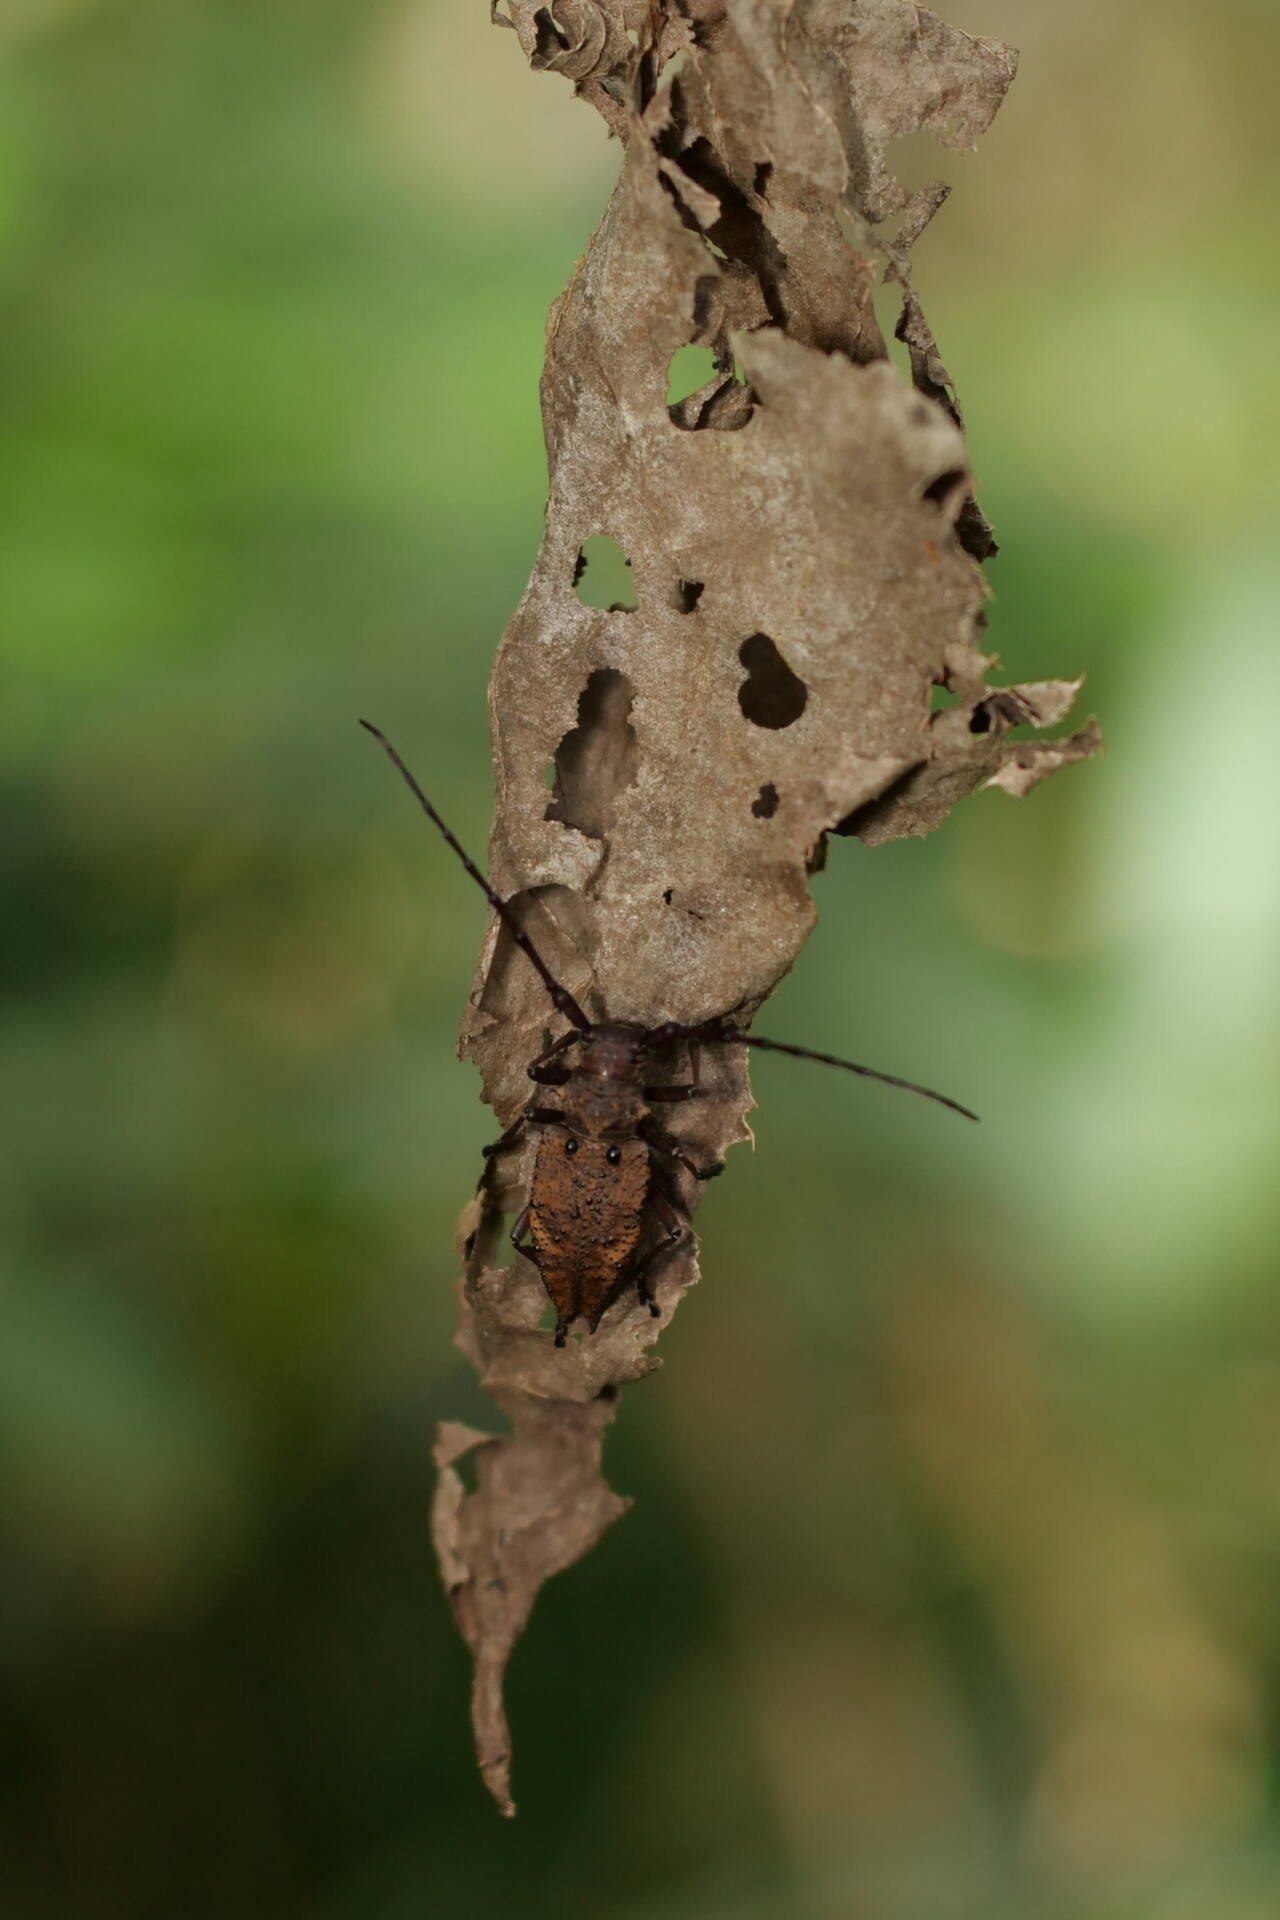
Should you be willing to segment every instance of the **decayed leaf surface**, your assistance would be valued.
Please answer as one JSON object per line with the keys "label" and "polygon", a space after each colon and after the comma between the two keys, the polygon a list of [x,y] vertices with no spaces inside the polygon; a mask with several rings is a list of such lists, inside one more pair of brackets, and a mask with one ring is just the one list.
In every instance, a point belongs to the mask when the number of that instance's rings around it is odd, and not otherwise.
{"label": "decayed leaf surface", "polygon": [[[497,792],[489,871],[550,964],[591,1014],[653,1025],[730,1015],[744,1024],[791,965],[815,921],[807,880],[828,832],[856,833],[869,844],[933,829],[957,800],[984,783],[1022,794],[1056,766],[1096,750],[1096,728],[1048,745],[1006,742],[1011,727],[1055,725],[1072,705],[1077,681],[993,689],[981,642],[990,531],[973,498],[959,406],[910,280],[909,253],[946,189],[909,196],[892,176],[887,142],[924,128],[960,148],[986,128],[1014,74],[1014,55],[901,0],[509,1],[510,20],[532,65],[567,76],[624,143],[620,181],[598,229],[550,319],[542,400],[551,479],[545,536],[530,583],[498,653],[490,688]],[[680,1250],[655,1277],[661,1324],[626,1294],[594,1334],[553,1347],[540,1280],[528,1261],[497,1265],[503,1222],[525,1199],[533,1146],[519,1141],[496,1157],[464,1222],[461,1345],[511,1426],[501,1439],[450,1425],[441,1431],[435,1541],[456,1616],[475,1660],[474,1726],[483,1775],[500,1806],[512,1811],[502,1673],[542,1582],[587,1551],[626,1506],[601,1479],[600,1451],[619,1387],[653,1369],[655,1339],[698,1274],[695,1253]],[[504,1127],[529,1100],[526,1068],[555,1022],[534,970],[492,921],[461,1040]],[[700,1161],[749,1136],[745,1050],[723,1046],[704,1060],[704,1095],[672,1122]],[[635,605],[595,609],[577,592],[585,542],[605,534],[629,561]],[[899,283],[913,385],[890,365],[871,299],[880,274]],[[668,406],[669,363],[688,345],[711,350],[713,367],[702,388]],[[471,1454],[479,1484],[467,1495],[457,1465]],[[954,703],[931,711],[936,686]]]}

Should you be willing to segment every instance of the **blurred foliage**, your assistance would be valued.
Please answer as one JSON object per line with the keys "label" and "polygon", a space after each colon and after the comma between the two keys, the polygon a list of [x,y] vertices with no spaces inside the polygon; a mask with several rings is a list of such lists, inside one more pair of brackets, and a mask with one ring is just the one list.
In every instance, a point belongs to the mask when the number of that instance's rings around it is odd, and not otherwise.
{"label": "blurred foliage", "polygon": [[492,1124],[451,1049],[483,912],[354,723],[365,712],[393,733],[469,846],[486,839],[486,670],[538,542],[543,476],[536,394],[543,319],[603,202],[617,154],[560,82],[530,75],[478,0],[10,0],[0,13],[0,589],[5,1025],[0,1392],[5,1911],[26,1920],[581,1914],[659,1920],[1264,1920],[1280,1899],[1279,1318],[1276,1289],[1280,777],[1265,733],[1276,699],[1276,10],[1263,0],[955,4],[958,24],[1021,44],[1023,75],[918,255],[924,294],[969,413],[984,503],[1000,530],[992,637],[1013,677],[1087,669],[1110,755],[1020,803],[979,794],[928,844],[831,849],[816,939],[770,1010],[769,1030],[930,1080],[979,1105],[984,1128],[780,1060],[757,1063],[759,1153],[739,1152],[701,1214],[706,1281],[609,1439],[612,1479],[639,1504],[591,1560],[549,1590],[513,1670],[519,1821],[498,1823],[470,1768],[464,1667],[425,1540],[432,1421],[491,1416],[451,1347],[452,1223]]}

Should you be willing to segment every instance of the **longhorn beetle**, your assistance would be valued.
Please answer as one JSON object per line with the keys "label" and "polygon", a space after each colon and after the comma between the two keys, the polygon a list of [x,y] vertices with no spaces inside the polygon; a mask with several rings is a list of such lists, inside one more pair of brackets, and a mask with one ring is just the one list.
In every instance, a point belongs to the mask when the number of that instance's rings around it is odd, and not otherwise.
{"label": "longhorn beetle", "polygon": [[[671,1021],[646,1029],[634,1023],[593,1021],[549,969],[510,908],[467,855],[390,742],[367,720],[359,723],[373,735],[537,972],[556,1010],[570,1023],[567,1032],[549,1040],[527,1070],[538,1086],[561,1089],[562,1107],[530,1104],[484,1155],[489,1158],[509,1145],[527,1123],[540,1131],[528,1201],[511,1230],[512,1245],[535,1263],[556,1313],[555,1344],[563,1347],[570,1324],[581,1316],[592,1333],[630,1282],[653,1316],[660,1315],[648,1278],[655,1259],[691,1236],[690,1217],[658,1181],[658,1171],[681,1167],[703,1183],[723,1171],[723,1161],[699,1168],[654,1118],[653,1107],[684,1102],[698,1095],[701,1044],[753,1046],[827,1064],[924,1096],[976,1121],[975,1113],[939,1092],[853,1062],[747,1033],[724,1016],[693,1024]],[[691,1076],[688,1084],[650,1084],[649,1059],[677,1040],[687,1043]],[[664,1238],[644,1251],[640,1249],[648,1212],[655,1216]],[[577,1064],[570,1067],[565,1056],[577,1047]]]}

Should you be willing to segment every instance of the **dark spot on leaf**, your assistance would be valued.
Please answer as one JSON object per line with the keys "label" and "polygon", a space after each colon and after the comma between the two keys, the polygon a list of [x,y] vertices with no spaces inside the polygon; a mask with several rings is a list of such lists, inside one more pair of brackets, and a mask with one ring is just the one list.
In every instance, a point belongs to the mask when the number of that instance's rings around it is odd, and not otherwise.
{"label": "dark spot on leaf", "polygon": [[804,682],[787,665],[773,640],[761,632],[750,636],[739,649],[739,659],[749,672],[738,692],[738,701],[744,715],[752,724],[772,730],[783,730],[800,718],[807,703],[807,689]]}
{"label": "dark spot on leaf", "polygon": [[972,734],[979,735],[990,732],[992,724],[992,716],[988,704],[984,701],[980,701],[975,706],[969,720],[969,730]]}
{"label": "dark spot on leaf", "polygon": [[537,10],[533,18],[535,34],[535,56],[540,63],[544,63],[570,47],[571,41],[554,19],[550,8],[546,7]]}
{"label": "dark spot on leaf", "polygon": [[968,486],[968,474],[963,469],[950,469],[941,474],[923,490],[921,498],[941,507],[945,505],[958,488]]}
{"label": "dark spot on leaf", "polygon": [[753,185],[753,191],[758,198],[765,198],[773,170],[772,162],[759,162],[754,170]]}
{"label": "dark spot on leaf", "polygon": [[686,614],[692,613],[697,607],[704,590],[704,583],[699,581],[680,580],[677,587],[677,604],[680,612]]}
{"label": "dark spot on leaf", "polygon": [[777,810],[780,798],[777,788],[771,782],[761,786],[758,796],[752,803],[751,811],[754,816],[765,819],[773,817]]}
{"label": "dark spot on leaf", "polygon": [[699,276],[695,284],[693,304],[693,325],[695,336],[706,337],[711,327],[716,310],[721,283],[718,275]]}
{"label": "dark spot on leaf", "polygon": [[672,903],[674,890],[673,888],[668,888],[664,890],[662,897],[665,903],[669,905]]}

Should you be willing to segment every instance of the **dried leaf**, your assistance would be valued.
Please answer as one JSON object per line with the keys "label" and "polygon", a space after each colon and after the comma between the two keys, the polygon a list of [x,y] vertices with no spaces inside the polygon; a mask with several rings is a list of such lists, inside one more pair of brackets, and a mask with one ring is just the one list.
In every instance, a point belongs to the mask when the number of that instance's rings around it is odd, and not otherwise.
{"label": "dried leaf", "polygon": [[[968,146],[996,112],[1016,64],[1008,48],[967,36],[905,0],[701,0],[684,8],[622,0],[510,0],[510,15],[531,65],[566,74],[626,144],[619,184],[595,236],[549,320],[542,402],[551,478],[546,530],[532,578],[498,654],[490,686],[497,798],[489,870],[550,965],[591,1014],[643,1023],[750,1017],[795,959],[815,920],[807,879],[833,829],[876,841],[929,831],[961,796],[984,784],[1017,785],[1096,747],[1096,737],[1010,751],[1006,731],[1065,715],[1077,682],[992,689],[981,644],[989,531],[974,504],[959,409],[909,279],[908,251],[946,191],[910,197],[888,169],[888,142],[927,127],[950,146]],[[542,1581],[586,1552],[625,1507],[600,1478],[600,1448],[621,1385],[652,1370],[659,1325],[628,1295],[594,1334],[553,1347],[539,1278],[528,1262],[495,1263],[503,1217],[524,1203],[532,1151],[528,1144],[498,1153],[465,1220],[460,1343],[512,1426],[504,1439],[442,1428],[435,1540],[456,1615],[476,1662],[474,1718],[482,1771],[499,1805],[511,1811],[502,1672]],[[527,1067],[552,1021],[544,989],[506,932],[491,922],[461,1038],[504,1125],[527,1103]],[[704,1095],[674,1123],[699,1161],[749,1137],[745,1051],[724,1045],[704,1060]],[[608,535],[629,561],[637,605],[601,611],[578,596],[582,549],[592,535]],[[902,284],[914,388],[889,363],[872,302],[876,276],[887,269]],[[668,364],[688,345],[711,348],[717,371],[702,389],[667,409]],[[679,1250],[655,1282],[664,1325],[698,1274],[695,1253]],[[478,1491],[465,1495],[456,1462],[475,1453]],[[957,705],[931,712],[933,687],[948,687]]]}
{"label": "dried leaf", "polygon": [[1002,788],[1015,797],[1024,797],[1043,780],[1062,767],[1091,757],[1100,750],[1102,743],[1101,731],[1097,719],[1090,719],[1083,728],[1065,740],[1021,744],[1011,751],[999,769],[986,784]]}
{"label": "dried leaf", "polygon": [[[516,1811],[510,1797],[510,1743],[502,1696],[506,1663],[543,1583],[586,1553],[631,1503],[610,1492],[600,1473],[601,1433],[614,1414],[611,1398],[585,1406],[504,1406],[513,1420],[514,1436],[501,1442],[454,1422],[442,1423],[435,1450],[438,1478],[432,1524],[433,1540],[454,1614],[474,1660],[473,1721],[480,1772],[501,1810],[509,1816]],[[467,1496],[456,1462],[474,1452],[477,1456],[478,1489]]]}

